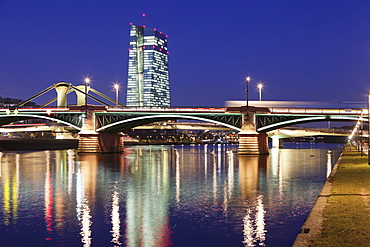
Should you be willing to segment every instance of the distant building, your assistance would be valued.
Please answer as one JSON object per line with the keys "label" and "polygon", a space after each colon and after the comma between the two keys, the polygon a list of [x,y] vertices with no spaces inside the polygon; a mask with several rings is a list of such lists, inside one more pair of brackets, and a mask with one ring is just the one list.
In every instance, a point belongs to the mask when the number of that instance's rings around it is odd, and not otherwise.
{"label": "distant building", "polygon": [[170,107],[170,91],[169,78],[168,59],[167,36],[153,29],[142,26],[131,25],[128,70],[127,99],[126,105],[130,107]]}

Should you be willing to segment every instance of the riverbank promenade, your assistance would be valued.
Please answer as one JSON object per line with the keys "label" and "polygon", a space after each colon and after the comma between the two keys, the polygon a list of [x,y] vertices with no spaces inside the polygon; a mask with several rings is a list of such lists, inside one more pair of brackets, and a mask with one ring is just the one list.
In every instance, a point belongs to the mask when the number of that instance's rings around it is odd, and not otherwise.
{"label": "riverbank promenade", "polygon": [[370,167],[368,164],[368,157],[360,153],[353,147],[347,145],[324,186],[310,214],[301,229],[301,233],[299,233],[293,246],[297,247],[310,246],[320,247],[325,246],[370,246]]}

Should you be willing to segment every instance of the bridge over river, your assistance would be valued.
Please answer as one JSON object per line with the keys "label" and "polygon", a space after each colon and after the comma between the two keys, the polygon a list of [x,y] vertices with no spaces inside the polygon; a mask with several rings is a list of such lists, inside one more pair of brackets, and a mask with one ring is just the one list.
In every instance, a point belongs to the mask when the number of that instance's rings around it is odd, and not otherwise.
{"label": "bridge over river", "polygon": [[[39,118],[59,122],[74,128],[79,131],[79,152],[118,152],[123,150],[123,141],[118,133],[124,130],[155,122],[179,119],[201,121],[212,123],[232,129],[239,132],[239,154],[268,154],[267,141],[268,133],[284,127],[310,122],[329,121],[363,121],[368,122],[368,114],[367,109],[327,108],[267,107],[250,105],[247,112],[247,106],[233,106],[221,108],[128,108],[90,88],[88,89],[112,103],[106,103],[89,93],[85,85],[75,86],[65,82],[60,82],[41,92],[11,109],[0,109],[0,126],[21,120]],[[51,89],[56,89],[57,96],[39,108],[28,108],[23,105]],[[77,105],[67,106],[66,95],[74,91],[78,94]],[[101,105],[91,105],[86,103],[89,97]],[[57,107],[50,108],[46,106],[56,100]]]}

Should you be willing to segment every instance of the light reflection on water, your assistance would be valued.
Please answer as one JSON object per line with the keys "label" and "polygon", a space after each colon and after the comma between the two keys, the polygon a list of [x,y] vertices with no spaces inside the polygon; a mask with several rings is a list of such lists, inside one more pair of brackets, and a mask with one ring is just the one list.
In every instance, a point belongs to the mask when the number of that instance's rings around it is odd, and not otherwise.
{"label": "light reflection on water", "polygon": [[111,215],[112,229],[111,231],[112,235],[112,241],[115,245],[115,246],[119,245],[118,246],[122,244],[120,241],[121,234],[120,231],[120,216],[119,197],[118,192],[115,190],[112,197],[112,211]]}
{"label": "light reflection on water", "polygon": [[191,146],[139,146],[126,148],[124,154],[112,155],[101,155],[91,154],[77,155],[74,150],[45,151],[41,152],[0,152],[0,236],[2,240],[1,246],[14,246],[27,243],[27,246],[97,246],[290,246],[309,212],[324,182],[340,153],[339,149],[333,149],[329,152],[323,149],[272,149],[269,156],[238,156],[236,152],[237,146],[227,145],[196,145]]}

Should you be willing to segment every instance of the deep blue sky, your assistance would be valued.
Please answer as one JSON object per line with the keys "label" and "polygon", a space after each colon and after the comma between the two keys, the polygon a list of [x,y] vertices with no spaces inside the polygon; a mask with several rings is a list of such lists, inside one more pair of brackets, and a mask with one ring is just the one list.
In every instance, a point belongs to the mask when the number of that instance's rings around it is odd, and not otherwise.
{"label": "deep blue sky", "polygon": [[148,27],[156,28],[169,36],[171,102],[172,106],[223,106],[226,100],[245,100],[245,76],[251,76],[250,99],[257,99],[256,82],[264,82],[263,99],[269,100],[366,101],[367,91],[370,87],[370,0],[222,0],[206,1],[198,0],[138,1],[116,0],[103,1],[71,0],[58,1],[42,0],[0,0],[0,74],[1,90],[0,95],[25,99],[58,81],[66,81],[76,85],[82,82],[84,76],[90,76],[94,88],[114,98],[113,82],[121,82],[120,102],[125,103],[129,33],[129,23],[142,24],[142,13],[147,14],[146,23]]}

